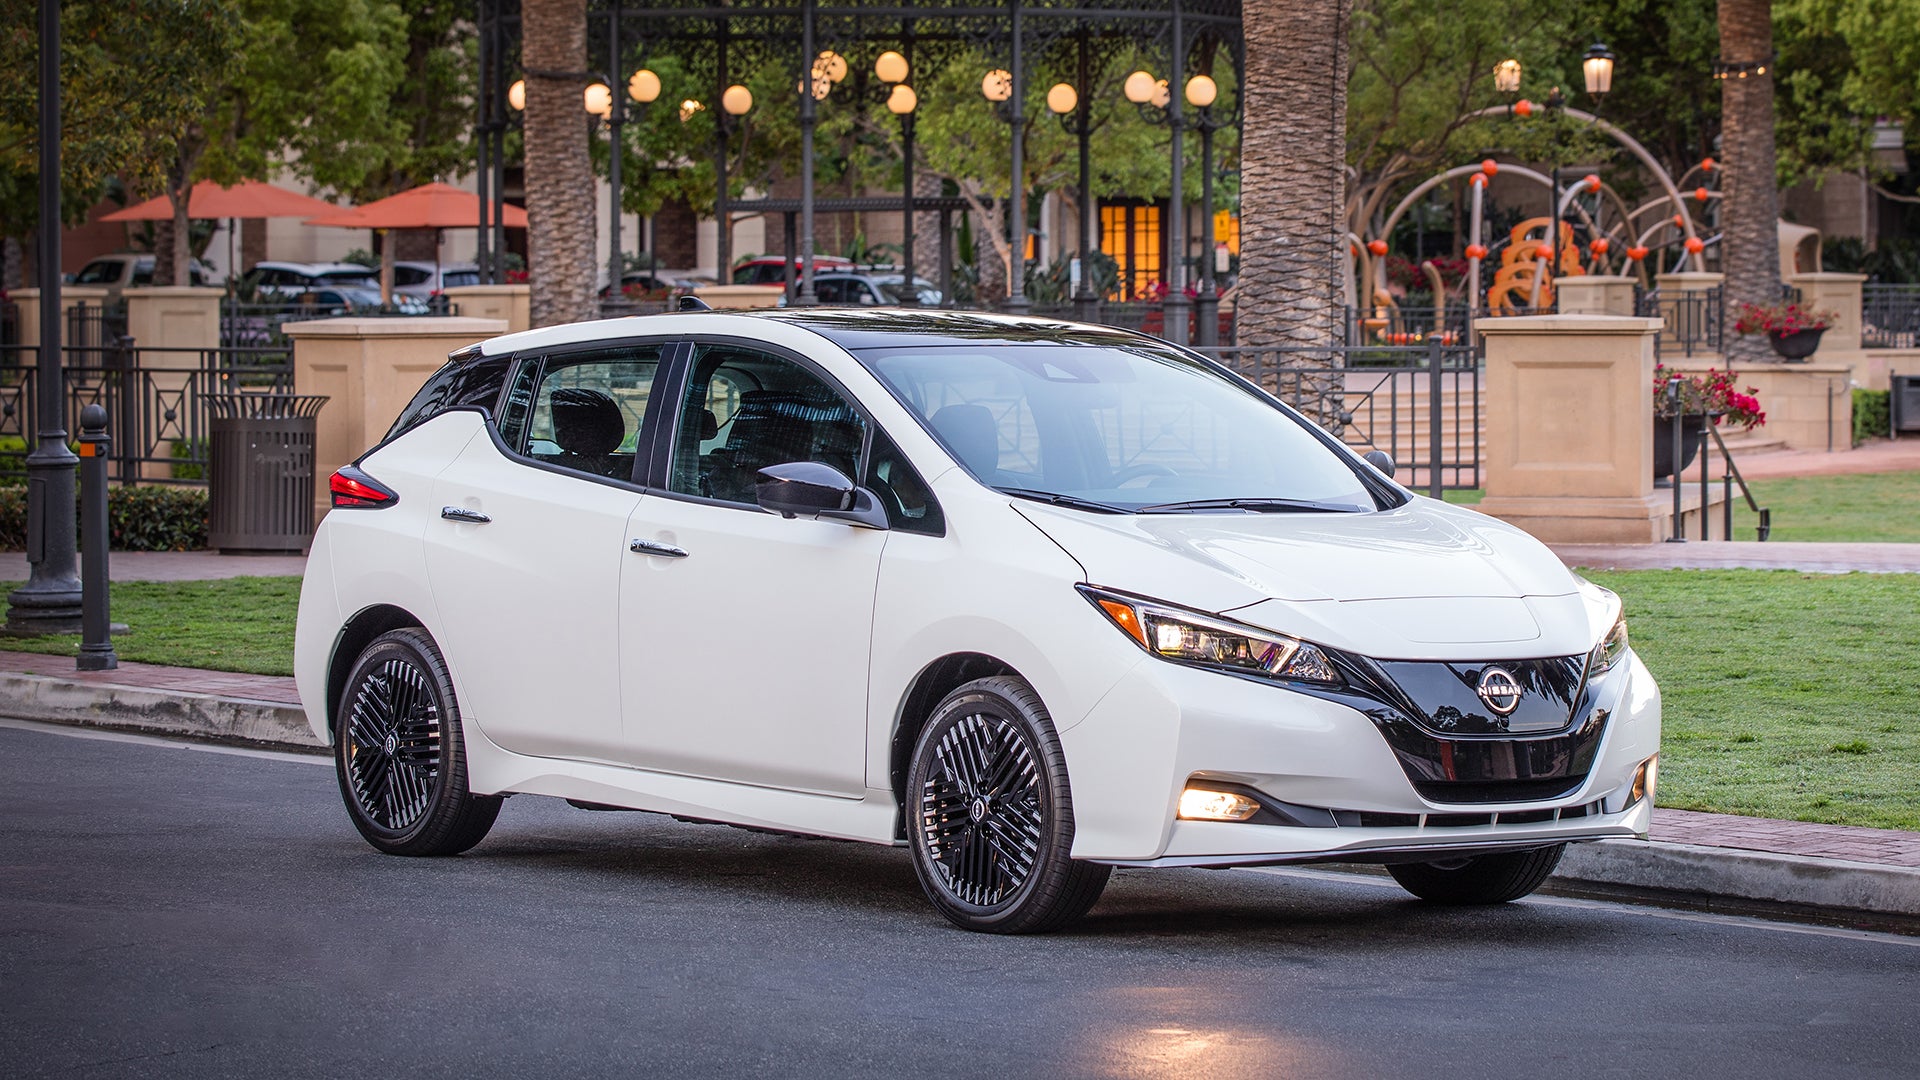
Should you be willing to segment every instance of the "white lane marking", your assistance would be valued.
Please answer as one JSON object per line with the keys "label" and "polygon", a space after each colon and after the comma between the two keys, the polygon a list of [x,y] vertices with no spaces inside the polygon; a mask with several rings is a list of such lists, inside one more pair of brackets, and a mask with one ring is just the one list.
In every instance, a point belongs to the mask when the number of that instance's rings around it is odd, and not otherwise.
{"label": "white lane marking", "polygon": [[[1612,901],[1535,894],[1517,902],[1524,904],[1639,914],[1659,918],[1738,928],[1920,947],[1920,937],[1846,928],[1784,922],[1754,917],[1681,910]],[[1242,869],[1257,873],[1322,881],[1365,885],[1396,890],[1400,888],[1393,879],[1364,873],[1319,870],[1303,867],[1250,867]]]}
{"label": "white lane marking", "polygon": [[331,767],[330,756],[321,753],[307,754],[224,746],[208,743],[182,741],[149,735],[5,717],[0,717],[0,728],[33,731],[91,740],[150,745],[161,748],[189,750],[215,754],[245,757]]}

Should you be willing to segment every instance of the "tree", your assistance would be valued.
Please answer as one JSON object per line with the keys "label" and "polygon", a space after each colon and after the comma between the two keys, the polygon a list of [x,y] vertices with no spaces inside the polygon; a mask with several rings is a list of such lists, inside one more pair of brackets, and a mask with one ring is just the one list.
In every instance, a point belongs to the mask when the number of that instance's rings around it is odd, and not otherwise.
{"label": "tree", "polygon": [[[1741,303],[1772,305],[1781,299],[1777,230],[1778,210],[1774,129],[1774,50],[1770,0],[1718,0],[1721,60],[1739,71],[1741,65],[1769,68],[1765,73],[1750,69],[1745,76],[1722,79],[1722,194],[1720,219],[1723,231],[1723,325],[1732,326]],[[1772,358],[1769,345],[1757,335],[1727,335],[1723,346],[1730,366]]]}
{"label": "tree", "polygon": [[522,54],[526,85],[524,135],[532,325],[541,326],[587,320],[597,315],[593,289],[596,268],[594,184],[581,96],[586,64],[586,0],[522,0]]}
{"label": "tree", "polygon": [[[1236,317],[1242,345],[1330,347],[1343,342],[1345,233],[1347,43],[1352,0],[1247,0],[1242,7],[1246,57],[1245,116],[1242,149],[1242,248]],[[1337,426],[1336,374],[1303,382],[1300,405],[1326,427]],[[1333,366],[1332,353],[1306,361]]]}

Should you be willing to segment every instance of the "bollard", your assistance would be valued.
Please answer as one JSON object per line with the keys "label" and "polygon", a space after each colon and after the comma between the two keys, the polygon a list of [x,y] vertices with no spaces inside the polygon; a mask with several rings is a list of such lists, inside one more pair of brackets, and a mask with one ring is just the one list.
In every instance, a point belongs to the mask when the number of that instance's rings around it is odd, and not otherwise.
{"label": "bollard", "polygon": [[1682,467],[1684,418],[1680,406],[1681,399],[1680,394],[1681,376],[1674,376],[1668,384],[1668,402],[1674,418],[1671,447],[1672,451],[1673,531],[1667,542],[1685,542],[1683,514],[1683,489]]}
{"label": "bollard", "polygon": [[81,411],[79,436],[82,562],[82,642],[76,660],[77,671],[99,671],[117,668],[117,657],[111,641],[110,592],[108,561],[107,471],[110,452],[110,437],[106,434],[107,412],[99,404],[89,404]]}

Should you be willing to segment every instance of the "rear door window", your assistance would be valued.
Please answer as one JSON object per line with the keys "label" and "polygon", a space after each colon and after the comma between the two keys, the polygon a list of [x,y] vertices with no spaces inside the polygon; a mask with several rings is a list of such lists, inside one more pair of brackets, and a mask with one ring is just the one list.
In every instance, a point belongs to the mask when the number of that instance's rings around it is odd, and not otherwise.
{"label": "rear door window", "polygon": [[511,451],[533,461],[574,472],[632,482],[649,399],[665,347],[647,342],[550,357],[522,370],[499,423],[501,437]]}
{"label": "rear door window", "polygon": [[389,440],[452,407],[477,406],[491,411],[496,407],[511,359],[508,355],[449,362],[432,376],[408,404],[387,434]]}

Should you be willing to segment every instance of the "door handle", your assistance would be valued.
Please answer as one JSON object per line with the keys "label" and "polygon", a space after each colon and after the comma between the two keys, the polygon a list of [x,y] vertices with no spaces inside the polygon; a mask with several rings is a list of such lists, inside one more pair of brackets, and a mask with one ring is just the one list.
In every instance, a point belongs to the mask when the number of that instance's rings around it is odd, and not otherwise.
{"label": "door handle", "polygon": [[690,554],[685,550],[677,546],[641,539],[633,539],[628,547],[631,552],[647,555],[671,558],[686,558]]}
{"label": "door handle", "polygon": [[489,516],[478,511],[458,506],[444,506],[439,515],[444,519],[465,523],[483,524],[492,521]]}

